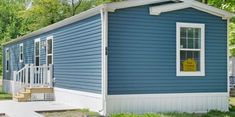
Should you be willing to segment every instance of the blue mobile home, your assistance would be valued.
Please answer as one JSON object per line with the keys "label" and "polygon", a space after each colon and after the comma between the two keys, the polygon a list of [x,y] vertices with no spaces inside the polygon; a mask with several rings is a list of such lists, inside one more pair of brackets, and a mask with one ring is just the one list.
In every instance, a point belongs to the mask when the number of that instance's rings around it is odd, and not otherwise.
{"label": "blue mobile home", "polygon": [[[31,87],[36,81],[39,84],[47,83],[54,88],[55,100],[59,102],[82,108],[87,108],[105,114],[125,112],[133,112],[137,113],[152,112],[167,112],[171,111],[190,112],[205,112],[212,109],[216,109],[224,111],[228,111],[228,98],[229,94],[228,79],[228,48],[227,50],[228,40],[227,29],[229,20],[234,14],[194,1],[188,0],[134,0],[114,3],[104,4],[62,21],[16,39],[4,45],[4,74],[4,78],[3,82],[5,91],[15,93],[21,90],[15,90],[15,86],[17,80],[28,85],[18,85],[25,87]],[[46,74],[49,70],[50,75]]]}

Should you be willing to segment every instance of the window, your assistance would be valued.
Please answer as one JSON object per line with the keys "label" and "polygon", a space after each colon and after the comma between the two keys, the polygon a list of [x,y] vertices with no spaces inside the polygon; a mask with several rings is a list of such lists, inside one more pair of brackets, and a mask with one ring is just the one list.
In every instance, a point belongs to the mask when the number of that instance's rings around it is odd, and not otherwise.
{"label": "window", "polygon": [[47,54],[46,58],[47,56],[46,61],[48,66],[51,64],[53,64],[53,37],[51,36],[47,38],[46,45],[46,56]]}
{"label": "window", "polygon": [[19,62],[23,62],[23,52],[24,48],[23,47],[23,43],[21,43],[19,47]]}
{"label": "window", "polygon": [[177,38],[177,64],[177,76],[205,76],[205,49],[204,45],[205,41],[205,26],[204,24],[190,23],[177,23],[177,30],[176,34]]}
{"label": "window", "polygon": [[34,58],[35,62],[35,65],[38,66],[40,65],[40,39],[36,39],[34,43],[34,50],[35,60]]}
{"label": "window", "polygon": [[6,72],[10,71],[9,70],[9,66],[10,54],[9,48],[7,48],[6,51]]}

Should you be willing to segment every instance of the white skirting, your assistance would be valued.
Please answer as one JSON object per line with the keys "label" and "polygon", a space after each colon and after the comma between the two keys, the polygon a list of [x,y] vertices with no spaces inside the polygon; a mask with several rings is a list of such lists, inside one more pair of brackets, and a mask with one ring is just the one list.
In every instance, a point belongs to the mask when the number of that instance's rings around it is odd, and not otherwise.
{"label": "white skirting", "polygon": [[2,84],[3,82],[2,86],[3,84],[3,91],[8,93],[12,94],[12,89],[13,81],[11,80],[3,80]]}
{"label": "white skirting", "polygon": [[213,109],[224,111],[228,111],[228,93],[226,92],[224,93],[200,93],[170,94],[152,94],[130,95],[108,95],[107,100],[107,112],[108,114],[115,113],[138,113],[159,112],[206,112],[210,110],[215,110]]}
{"label": "white skirting", "polygon": [[63,103],[68,105],[77,107],[78,108],[85,109],[89,109],[89,110],[97,112],[102,111],[102,96],[101,94],[97,94],[85,92],[78,91],[65,89],[59,88],[54,88],[55,90],[55,100],[60,103]]}

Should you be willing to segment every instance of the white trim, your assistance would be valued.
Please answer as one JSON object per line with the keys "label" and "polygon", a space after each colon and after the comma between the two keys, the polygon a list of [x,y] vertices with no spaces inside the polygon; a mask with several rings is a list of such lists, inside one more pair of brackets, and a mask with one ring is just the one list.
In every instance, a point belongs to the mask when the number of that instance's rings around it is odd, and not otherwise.
{"label": "white trim", "polygon": [[107,4],[107,7],[108,11],[114,12],[115,10],[120,9],[133,7],[140,6],[144,5],[157,3],[171,1],[175,1],[173,0],[127,0],[129,1],[116,2]]}
{"label": "white trim", "polygon": [[224,19],[229,19],[235,16],[235,14],[228,12],[224,10],[222,10],[218,8],[207,5],[194,0],[181,0],[184,1],[186,3],[192,4],[194,8],[198,8],[199,11],[200,9],[204,11],[212,14],[215,15],[217,14],[217,16],[220,16]]}
{"label": "white trim", "polygon": [[178,10],[190,7],[190,4],[182,3],[174,3],[165,5],[151,7],[149,8],[150,12],[150,15],[160,15],[162,13],[171,11]]}
{"label": "white trim", "polygon": [[[51,59],[53,65],[54,61],[53,58],[54,60],[54,41],[53,36],[50,36],[46,38],[46,65],[48,65],[48,56],[51,56],[52,57],[52,61]],[[48,54],[48,42],[47,41],[51,39],[52,41],[52,46],[51,44],[52,47],[52,51],[51,49],[52,53],[50,54]]]}
{"label": "white trim", "polygon": [[162,13],[167,12],[183,9],[191,7],[192,8],[206,12],[216,16],[222,17],[224,19],[228,19],[234,16],[234,14],[230,13],[225,11],[208,5],[192,0],[180,0],[184,2],[182,3],[174,3],[165,5],[150,7],[150,14],[153,15],[158,15]]}
{"label": "white trim", "polygon": [[223,93],[219,92],[211,93],[213,92],[208,92],[206,93],[183,93],[161,94],[144,94],[122,95],[108,95],[107,106],[107,112],[108,114],[119,113],[146,113],[167,112],[194,112],[198,113],[207,112],[211,110],[229,111],[228,110],[229,105],[227,102],[228,99],[227,92],[223,92]]}
{"label": "white trim", "polygon": [[55,99],[56,102],[61,103],[78,108],[83,109],[88,109],[92,111],[99,112],[102,108],[102,95],[100,94],[91,93],[87,92],[71,90],[62,88],[55,87],[54,89]]}
{"label": "white trim", "polygon": [[229,50],[230,52],[229,45],[229,25],[230,19],[227,19],[227,94],[229,98],[230,94],[230,86],[229,73],[230,68],[229,67],[230,63],[229,65],[229,52],[230,54]]}
{"label": "white trim", "polygon": [[[22,63],[24,58],[24,46],[22,42],[19,46],[19,62]],[[22,60],[21,57],[21,53],[22,55]],[[22,46],[22,50],[21,52],[21,48]]]}
{"label": "white trim", "polygon": [[106,115],[106,108],[107,110],[106,106],[107,90],[108,90],[107,83],[108,74],[107,70],[108,64],[108,58],[106,54],[106,49],[108,46],[108,13],[106,9],[102,9],[101,12],[102,29],[102,43],[101,48],[102,46],[101,54],[102,52],[102,69],[101,67],[102,71],[102,99],[103,109],[101,110],[103,115]]}
{"label": "white trim", "polygon": [[[5,57],[6,57],[6,62],[5,62],[5,65],[6,65],[6,72],[9,72],[9,67],[10,67],[10,64],[9,64],[10,63],[10,49],[9,48],[6,48]],[[8,61],[8,64],[7,64],[7,61]],[[9,56],[7,57],[7,56]],[[7,65],[8,65],[8,66]],[[8,69],[7,69],[8,68]]]}
{"label": "white trim", "polygon": [[[205,24],[193,23],[186,23],[176,22],[176,76],[205,76]],[[198,72],[184,72],[180,71],[180,49],[181,51],[180,44],[180,29],[181,27],[185,27],[200,28],[201,30],[201,41],[200,58],[200,71]],[[187,49],[185,50],[190,50],[191,52],[191,49]],[[196,51],[198,50],[197,48]]]}
{"label": "white trim", "polygon": [[36,66],[36,49],[35,48],[36,42],[39,42],[39,56],[38,54],[39,60],[39,66],[40,64],[40,55],[41,49],[40,51],[41,47],[40,38],[38,38],[34,40],[34,63]]}
{"label": "white trim", "polygon": [[83,96],[87,96],[97,98],[102,98],[101,94],[92,93],[81,91],[75,90],[71,90],[57,87],[54,87],[55,90],[63,91],[68,93],[82,95]]}
{"label": "white trim", "polygon": [[204,93],[171,93],[163,94],[165,93],[161,94],[132,94],[116,95],[108,95],[109,98],[119,98],[134,97],[141,97],[145,98],[150,97],[157,97],[155,96],[162,97],[170,97],[172,96],[185,97],[198,96],[196,97],[205,96],[222,96],[226,95],[227,92],[208,92]]}
{"label": "white trim", "polygon": [[[12,41],[5,43],[4,45],[17,42],[34,36],[53,30],[78,21],[82,20],[100,13],[101,8],[102,9],[105,9],[112,12],[118,9],[133,7],[144,5],[157,3],[169,1],[179,1],[179,0],[132,0],[132,1],[115,2],[115,3],[104,4],[91,9],[83,12],[79,14],[69,18],[63,20],[54,24],[48,26],[39,30],[33,32],[21,37],[17,38]],[[195,1],[189,0],[180,0],[181,1],[183,1],[188,4],[191,4],[194,8],[216,15],[220,16],[224,18],[230,18],[235,16],[233,13],[230,13],[220,9],[200,3]],[[152,7],[153,9],[158,7]]]}

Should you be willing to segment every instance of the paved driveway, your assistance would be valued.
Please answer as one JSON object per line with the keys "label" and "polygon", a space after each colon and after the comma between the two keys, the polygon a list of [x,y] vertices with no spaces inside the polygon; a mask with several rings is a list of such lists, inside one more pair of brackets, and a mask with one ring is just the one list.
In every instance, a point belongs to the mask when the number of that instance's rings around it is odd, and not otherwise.
{"label": "paved driveway", "polygon": [[44,117],[34,111],[45,111],[62,110],[77,109],[77,108],[70,106],[59,103],[52,101],[47,101],[29,102],[17,102],[10,100],[6,101],[0,101],[0,113],[5,113],[7,116],[12,117]]}

